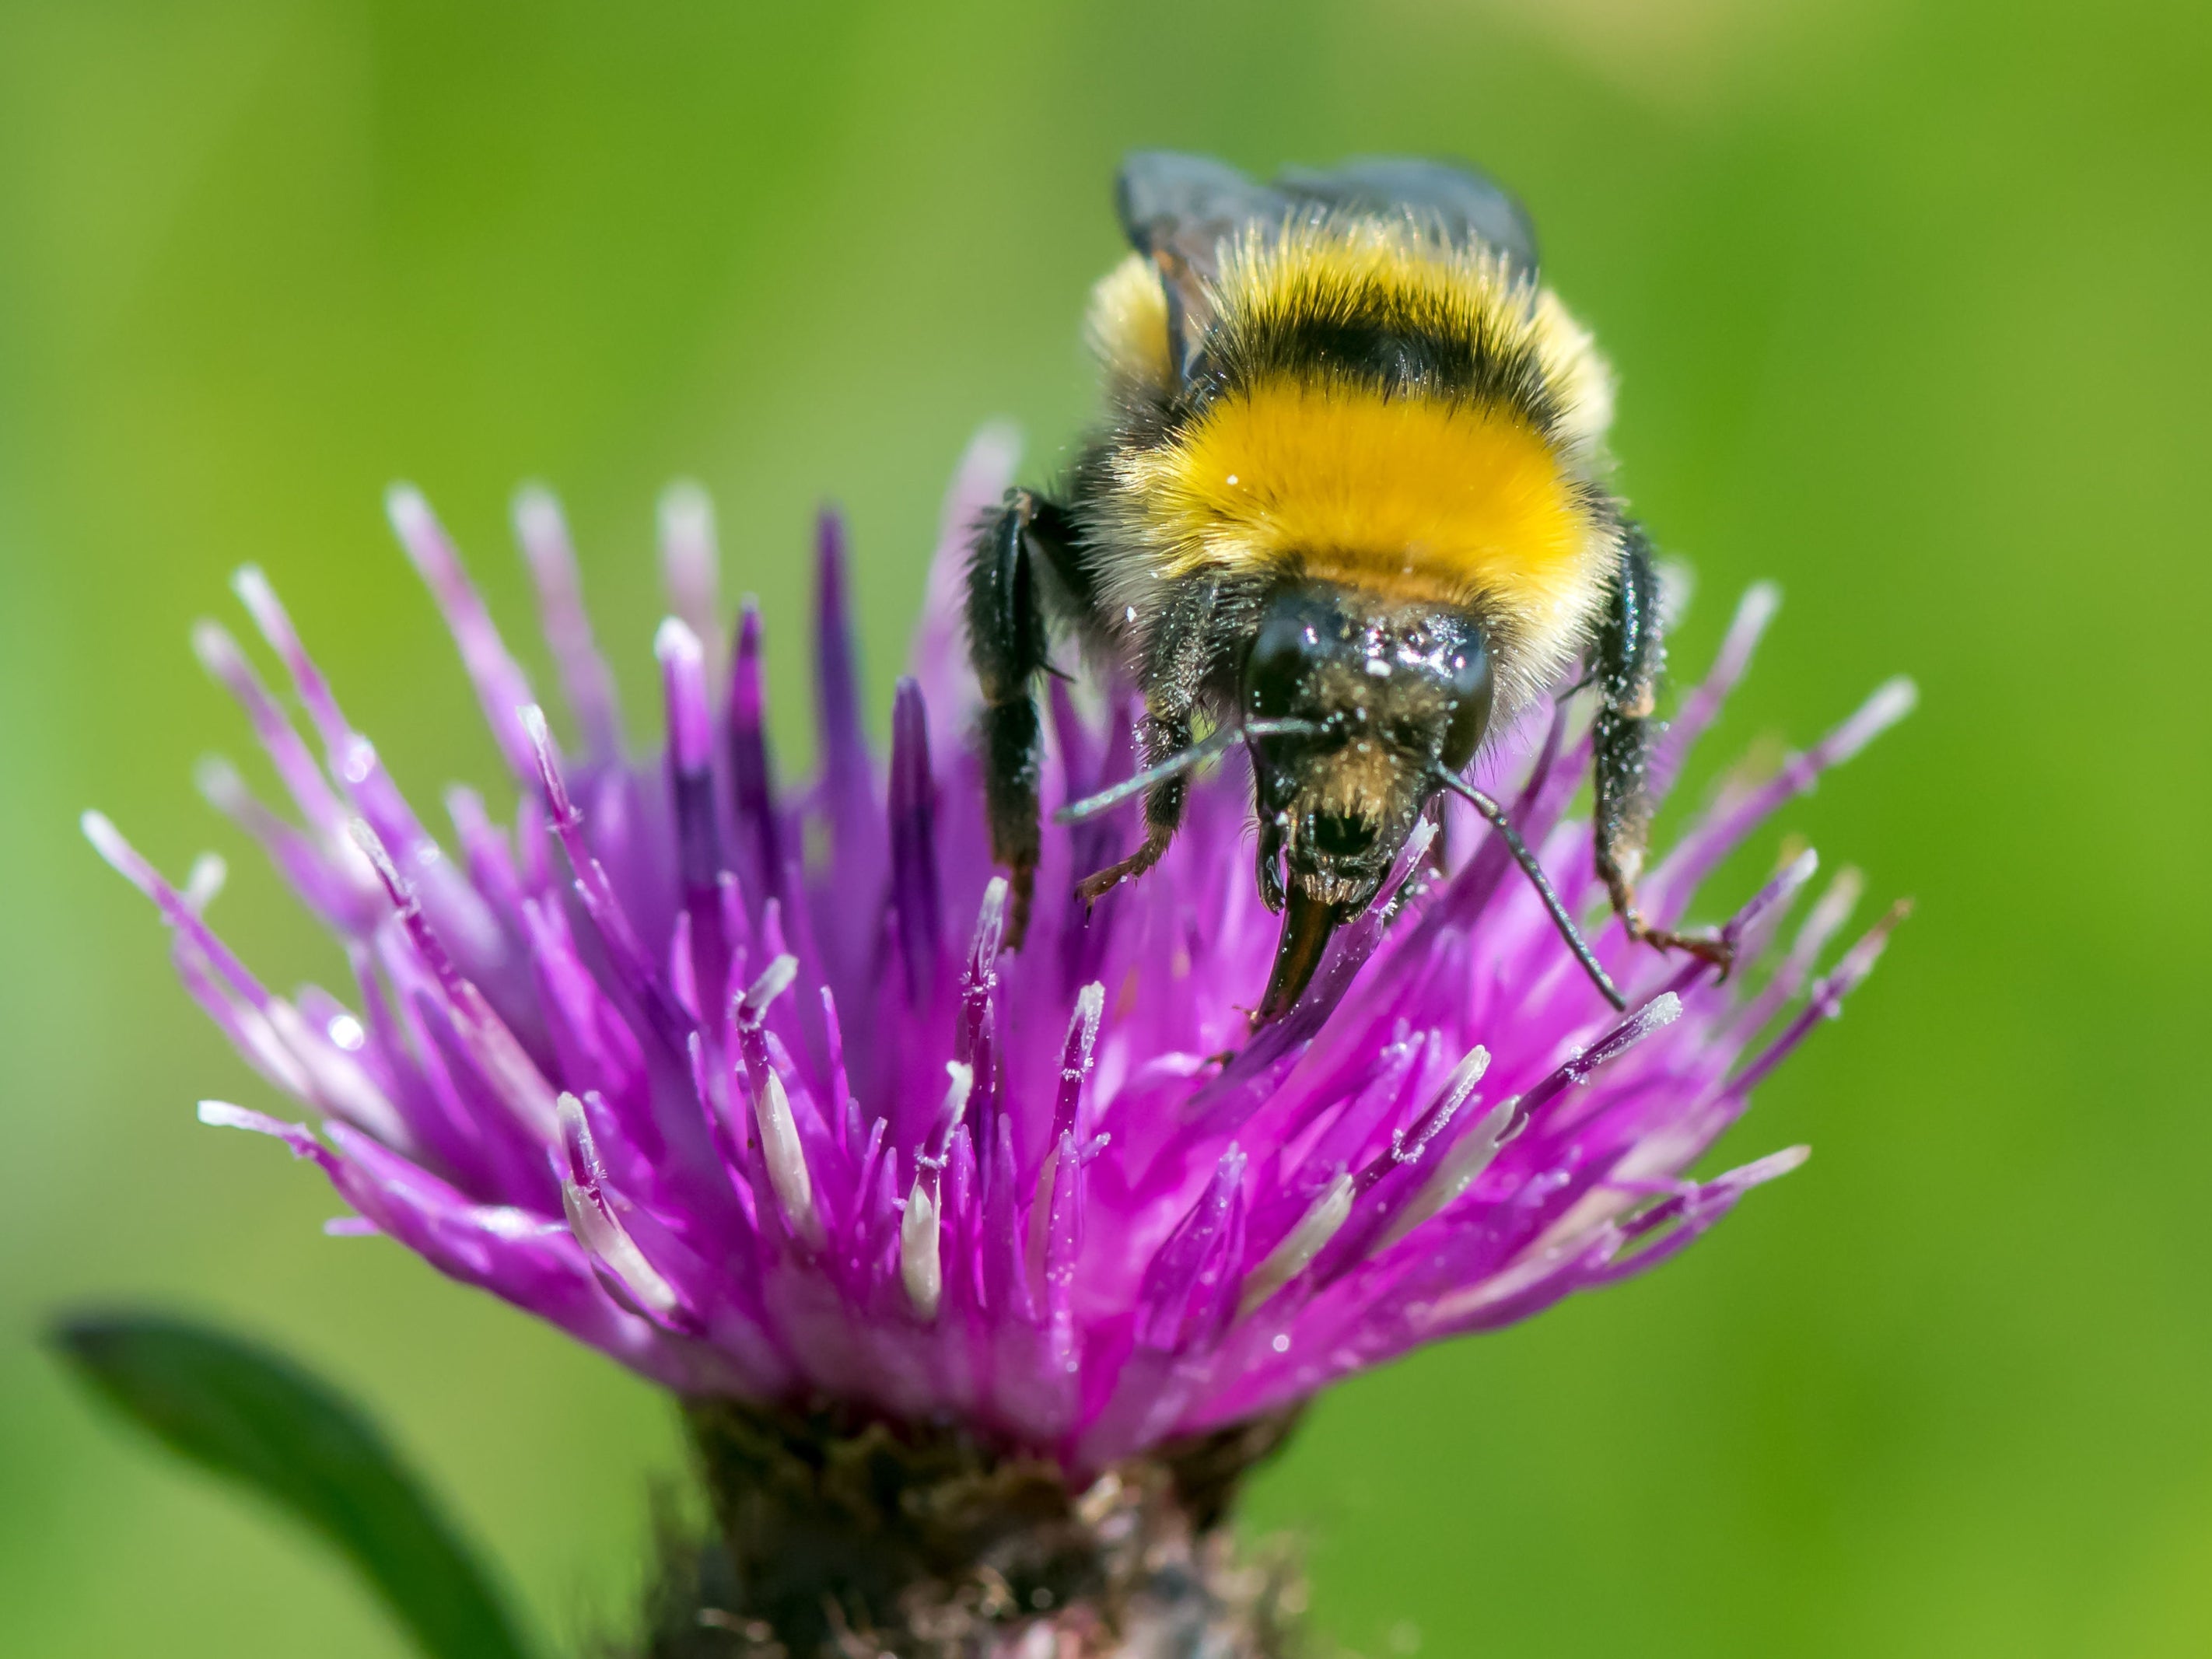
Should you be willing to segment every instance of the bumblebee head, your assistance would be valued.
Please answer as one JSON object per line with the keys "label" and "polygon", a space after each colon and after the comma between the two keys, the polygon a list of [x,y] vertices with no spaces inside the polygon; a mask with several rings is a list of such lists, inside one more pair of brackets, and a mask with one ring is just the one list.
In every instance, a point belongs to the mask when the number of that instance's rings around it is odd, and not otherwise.
{"label": "bumblebee head", "polygon": [[1261,1018],[1270,1018],[1297,999],[1332,930],[1370,903],[1437,787],[1437,770],[1463,769],[1485,736],[1492,703],[1492,658],[1479,623],[1467,612],[1447,605],[1379,604],[1373,594],[1303,581],[1280,589],[1266,605],[1243,669],[1242,697],[1246,720],[1302,722],[1297,732],[1255,738],[1251,744],[1259,825],[1258,884],[1270,908],[1285,912],[1283,934]]}

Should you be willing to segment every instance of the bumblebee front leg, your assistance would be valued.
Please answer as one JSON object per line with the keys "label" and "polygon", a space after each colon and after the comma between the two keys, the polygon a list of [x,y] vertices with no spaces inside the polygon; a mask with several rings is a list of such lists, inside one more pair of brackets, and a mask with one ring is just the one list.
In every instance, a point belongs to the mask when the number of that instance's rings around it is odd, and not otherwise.
{"label": "bumblebee front leg", "polygon": [[1651,807],[1646,776],[1650,749],[1660,726],[1654,717],[1657,682],[1664,661],[1658,586],[1650,541],[1639,526],[1626,525],[1613,594],[1595,643],[1593,675],[1601,697],[1593,731],[1596,870],[1628,936],[1662,949],[1681,949],[1728,973],[1734,950],[1717,936],[1686,934],[1652,927],[1642,915],[1634,887],[1645,849]]}
{"label": "bumblebee front leg", "polygon": [[[1122,882],[1144,874],[1161,860],[1178,830],[1188,794],[1188,778],[1181,775],[1155,782],[1144,795],[1145,837],[1134,852],[1079,882],[1076,891],[1086,904],[1091,904]],[[1138,723],[1139,757],[1146,768],[1161,763],[1190,746],[1191,729],[1188,718],[1164,720],[1149,713]]]}
{"label": "bumblebee front leg", "polygon": [[1036,675],[1047,665],[1048,636],[1032,561],[1039,550],[1064,564],[1069,558],[1070,533],[1063,509],[1027,490],[1010,490],[999,511],[979,526],[968,572],[967,615],[971,658],[984,702],[981,729],[987,813],[994,860],[1008,871],[1010,893],[1005,939],[1007,949],[1018,949],[1027,929],[1041,841],[1038,790],[1043,736],[1034,691]]}

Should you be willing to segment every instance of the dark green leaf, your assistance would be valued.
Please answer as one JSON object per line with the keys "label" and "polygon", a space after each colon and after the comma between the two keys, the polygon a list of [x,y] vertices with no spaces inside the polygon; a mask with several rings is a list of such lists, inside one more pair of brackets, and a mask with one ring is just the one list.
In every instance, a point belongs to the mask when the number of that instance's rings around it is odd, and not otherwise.
{"label": "dark green leaf", "polygon": [[177,1453],[258,1491],[317,1532],[353,1562],[420,1645],[433,1659],[521,1659],[525,1652],[499,1597],[472,1554],[368,1420],[329,1387],[281,1358],[226,1335],[161,1316],[121,1314],[71,1317],[56,1327],[55,1343],[84,1382]]}

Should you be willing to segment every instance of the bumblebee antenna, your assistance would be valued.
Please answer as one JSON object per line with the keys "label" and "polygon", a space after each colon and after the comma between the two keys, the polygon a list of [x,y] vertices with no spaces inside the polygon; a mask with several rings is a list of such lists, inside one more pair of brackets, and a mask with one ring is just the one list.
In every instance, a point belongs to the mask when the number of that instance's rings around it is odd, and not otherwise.
{"label": "bumblebee antenna", "polygon": [[1320,734],[1327,729],[1319,723],[1293,718],[1249,720],[1239,726],[1224,726],[1203,740],[1109,788],[1060,809],[1053,815],[1055,824],[1070,825],[1085,822],[1149,790],[1152,786],[1191,769],[1227,750],[1239,742],[1259,737]]}
{"label": "bumblebee antenna", "polygon": [[1493,799],[1439,765],[1431,774],[1437,781],[1469,803],[1500,835],[1516,862],[1533,884],[1565,942],[1604,997],[1616,1011],[1626,1011],[1626,1000],[1600,963],[1537,860],[1526,847],[1503,807]]}

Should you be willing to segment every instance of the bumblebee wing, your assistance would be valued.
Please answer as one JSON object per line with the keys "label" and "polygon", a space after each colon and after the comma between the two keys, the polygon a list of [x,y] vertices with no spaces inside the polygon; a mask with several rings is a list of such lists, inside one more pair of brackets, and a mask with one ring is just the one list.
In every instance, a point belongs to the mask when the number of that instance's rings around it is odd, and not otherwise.
{"label": "bumblebee wing", "polygon": [[1256,184],[1236,168],[1212,158],[1165,151],[1138,151],[1127,157],[1116,181],[1116,207],[1125,232],[1135,250],[1153,261],[1168,300],[1170,355],[1186,380],[1213,313],[1206,286],[1218,275],[1222,243],[1254,222],[1281,222],[1297,204],[1282,191]]}
{"label": "bumblebee wing", "polygon": [[1236,168],[1212,158],[1163,151],[1138,151],[1127,157],[1117,179],[1116,205],[1125,231],[1136,251],[1151,255],[1164,247],[1172,250],[1182,262],[1209,277],[1218,270],[1220,242],[1254,221],[1280,221],[1294,204],[1291,197],[1280,190],[1256,184]]}
{"label": "bumblebee wing", "polygon": [[1436,225],[1455,245],[1478,244],[1503,254],[1514,274],[1534,280],[1538,271],[1538,245],[1534,228],[1524,207],[1514,195],[1485,173],[1466,163],[1382,156],[1352,160],[1330,171],[1285,168],[1274,181],[1276,191],[1298,203],[1312,202],[1364,214],[1410,214]]}

